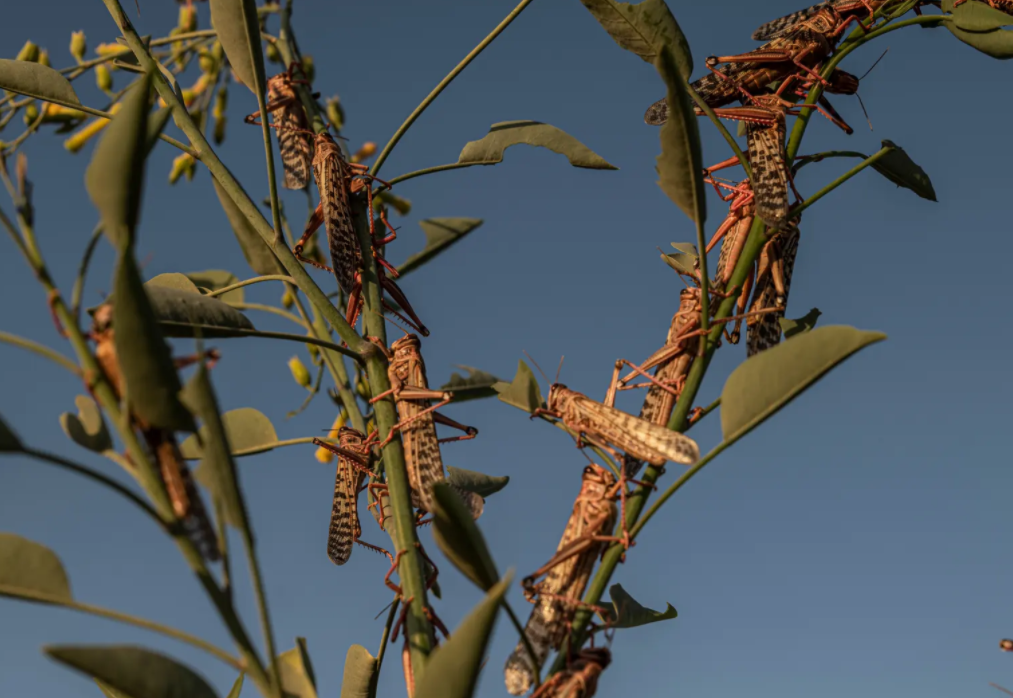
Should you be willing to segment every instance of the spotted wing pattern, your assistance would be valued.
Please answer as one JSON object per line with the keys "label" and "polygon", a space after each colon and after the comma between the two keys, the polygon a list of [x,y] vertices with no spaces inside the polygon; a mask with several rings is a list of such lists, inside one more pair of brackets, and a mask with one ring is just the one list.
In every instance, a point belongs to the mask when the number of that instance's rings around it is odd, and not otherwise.
{"label": "spotted wing pattern", "polygon": [[[327,547],[327,555],[335,565],[343,565],[350,557],[353,542],[361,536],[361,528],[357,507],[358,492],[366,473],[353,466],[350,457],[338,454],[334,493]],[[356,440],[360,445],[363,440],[361,433],[356,432],[350,437],[346,437],[342,433],[341,446],[345,448],[354,448]]]}
{"label": "spotted wing pattern", "polygon": [[755,211],[769,226],[779,226],[786,218],[788,211],[788,173],[785,161],[784,142],[786,131],[784,112],[780,108],[769,112],[775,123],[771,125],[751,122],[747,123],[747,134],[748,154],[753,176],[751,185],[755,195]]}
{"label": "spotted wing pattern", "polygon": [[334,271],[339,287],[347,294],[353,292],[355,277],[361,266],[361,253],[352,218],[349,200],[347,168],[339,147],[330,135],[325,132],[317,135],[314,155],[312,163],[323,211],[323,218]]}
{"label": "spotted wing pattern", "polygon": [[828,0],[823,2],[774,20],[765,23],[756,29],[752,35],[752,40],[766,41],[784,36],[792,31],[801,22],[816,14],[821,10],[833,6],[832,2]]}
{"label": "spotted wing pattern", "polygon": [[271,111],[273,122],[277,126],[279,145],[284,174],[283,187],[290,189],[304,189],[308,186],[312,159],[312,141],[306,132],[309,128],[302,106],[299,101],[287,73],[283,73],[268,79],[268,102],[281,104]]}
{"label": "spotted wing pattern", "polygon": [[772,275],[768,274],[755,291],[753,302],[750,310],[760,310],[765,308],[778,307],[779,311],[757,316],[754,321],[748,323],[747,338],[747,357],[754,355],[779,343],[781,335],[780,319],[784,317],[786,304],[795,260],[797,255],[800,234],[797,226],[792,225],[784,235],[780,253],[783,263],[784,298],[779,298]]}

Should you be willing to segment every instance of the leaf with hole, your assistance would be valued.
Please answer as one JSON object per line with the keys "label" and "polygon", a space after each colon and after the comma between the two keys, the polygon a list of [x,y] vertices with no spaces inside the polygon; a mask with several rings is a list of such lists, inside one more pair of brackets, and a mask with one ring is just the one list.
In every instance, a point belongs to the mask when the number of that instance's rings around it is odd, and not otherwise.
{"label": "leaf with hole", "polygon": [[349,648],[346,654],[342,680],[340,698],[369,698],[374,695],[373,691],[378,674],[377,661],[364,646],[353,644]]}
{"label": "leaf with hole", "polygon": [[481,139],[467,143],[459,156],[458,163],[474,165],[494,165],[503,161],[504,151],[511,146],[522,144],[546,148],[552,151],[566,156],[573,166],[582,168],[612,170],[618,169],[603,159],[572,136],[553,126],[540,122],[523,120],[496,123],[492,125],[488,135]]}
{"label": "leaf with hole", "polygon": [[263,95],[266,82],[260,28],[255,0],[210,0],[211,21],[223,49],[233,70],[243,84],[257,95]]}
{"label": "leaf with hole", "polygon": [[116,248],[123,250],[132,246],[140,212],[144,175],[144,163],[148,150],[148,115],[151,78],[147,73],[137,79],[138,84],[129,91],[122,102],[122,107],[104,130],[85,173],[85,186],[90,197],[100,214],[104,234]]}
{"label": "leaf with hole", "polygon": [[147,284],[146,288],[153,312],[164,335],[168,337],[194,337],[198,335],[205,338],[244,336],[244,331],[252,331],[256,328],[243,313],[215,297],[208,297],[200,293],[187,291],[160,284],[151,285]]}
{"label": "leaf with hole", "polygon": [[28,600],[58,603],[73,601],[68,578],[62,563],[54,552],[45,546],[11,533],[0,532],[0,595]]}
{"label": "leaf with hole", "polygon": [[0,453],[9,452],[20,452],[24,450],[23,446],[18,437],[4,420],[0,416]]}
{"label": "leaf with hole", "polygon": [[447,466],[448,477],[447,478],[450,483],[464,490],[475,493],[484,498],[501,490],[509,483],[509,476],[491,476],[483,473]]}
{"label": "leaf with hole", "polygon": [[[168,346],[162,336],[152,303],[142,283],[132,252],[128,249],[121,253],[115,274],[113,311],[114,343],[131,410],[144,422],[151,426],[178,431],[193,431],[195,427],[190,413],[180,402],[178,395],[182,387]],[[169,293],[171,289],[161,289],[156,286],[150,290]]]}
{"label": "leaf with hole", "polygon": [[0,88],[23,95],[73,107],[81,104],[70,82],[56,70],[38,63],[8,59],[0,59]]}
{"label": "leaf with hole", "polygon": [[[253,408],[240,408],[223,413],[221,417],[227,440],[234,456],[265,452],[271,450],[278,441],[278,437],[272,423],[264,414]],[[181,452],[186,459],[192,460],[202,458],[202,451],[196,436],[189,436],[180,446]],[[206,442],[209,437],[203,426],[199,432],[202,441]]]}
{"label": "leaf with hole", "polygon": [[531,370],[523,360],[519,360],[518,370],[512,382],[508,383],[502,381],[494,384],[493,388],[498,394],[498,399],[501,401],[530,413],[543,404],[537,380]]}
{"label": "leaf with hole", "polygon": [[724,440],[730,443],[736,441],[768,419],[834,368],[854,354],[869,345],[886,339],[886,334],[862,331],[846,326],[827,326],[808,332],[751,357],[737,367],[725,383],[721,397],[721,421]]}
{"label": "leaf with hole", "polygon": [[812,308],[805,316],[795,319],[780,318],[779,323],[786,340],[791,338],[799,334],[812,330],[815,326],[819,316],[823,313],[817,308]]}
{"label": "leaf with hole", "polygon": [[666,85],[669,117],[660,130],[661,153],[657,158],[656,170],[659,176],[658,184],[662,190],[691,220],[702,226],[706,218],[706,206],[704,186],[702,175],[703,165],[697,120],[685,80],[682,76],[684,68],[679,66],[673,52],[667,47],[663,47],[659,53],[655,66]]}
{"label": "leaf with hole", "polygon": [[417,682],[414,698],[471,698],[475,689],[485,653],[496,619],[498,611],[512,578],[512,573],[508,573],[503,580],[490,589],[486,596],[453,632],[450,638],[430,654],[425,670]]}
{"label": "leaf with hole", "polygon": [[657,611],[643,606],[625,591],[621,585],[615,584],[610,587],[609,592],[612,608],[607,608],[608,614],[598,614],[613,628],[630,628],[657,622],[676,618],[678,614],[675,608],[667,602],[665,611]]}
{"label": "leaf with hole", "polygon": [[954,8],[954,0],[943,0],[942,11],[951,15],[947,20],[947,24],[962,31],[979,33],[988,32],[1000,29],[1005,26],[1013,25],[1013,16],[982,2],[971,0]]}
{"label": "leaf with hole", "polygon": [[207,366],[202,362],[182,392],[183,402],[202,423],[200,431],[187,439],[199,437],[202,448],[202,460],[196,475],[201,483],[214,494],[216,501],[221,502],[226,522],[239,530],[245,530],[247,526],[246,513],[239,487],[235,466],[217,400],[209,378]]}
{"label": "leaf with hole", "polygon": [[453,402],[461,402],[469,400],[496,396],[498,394],[492,386],[503,381],[496,377],[479,369],[467,366],[460,365],[456,366],[468,372],[468,377],[453,372],[448,383],[440,387],[440,391],[448,391],[452,393]]}
{"label": "leaf with hole", "polygon": [[127,645],[52,645],[44,647],[44,652],[58,662],[101,681],[113,689],[133,698],[216,698],[217,694],[203,678],[187,667],[164,655],[140,647]]}
{"label": "leaf with hole", "polygon": [[932,201],[937,201],[935,192],[927,173],[909,157],[904,149],[889,140],[883,140],[882,147],[892,149],[872,165],[875,170],[899,187],[907,188],[922,198]]}
{"label": "leaf with hole", "polygon": [[482,225],[482,219],[468,218],[431,218],[419,222],[426,237],[426,244],[423,250],[410,256],[398,269],[399,274],[403,275],[421,266]]}
{"label": "leaf with hole", "polygon": [[233,200],[217,181],[212,178],[216,193],[245,258],[251,269],[258,275],[276,275],[285,273],[284,269],[271,250],[256,231],[245,215],[240,210]]}
{"label": "leaf with hole", "polygon": [[451,486],[444,482],[436,482],[433,487],[434,504],[433,519],[433,537],[444,554],[458,570],[483,590],[488,591],[499,581],[499,574],[481,532],[475,523],[469,510]]}
{"label": "leaf with hole", "polygon": [[89,397],[80,394],[74,400],[79,414],[62,413],[59,419],[61,427],[70,439],[82,447],[97,453],[103,453],[113,448],[113,443],[102,414],[97,404]]}
{"label": "leaf with hole", "polygon": [[[225,270],[208,270],[197,272],[192,272],[185,274],[203,293],[205,289],[212,292],[239,282],[238,278],[233,274]],[[225,303],[242,303],[244,299],[244,288],[239,288],[214,297]]]}
{"label": "leaf with hole", "polygon": [[677,63],[683,71],[682,78],[687,80],[693,72],[692,56],[688,43],[677,22],[664,0],[644,0],[636,5],[612,0],[581,0],[582,4],[587,8],[620,47],[637,55],[650,64],[655,62],[661,46],[668,46],[678,59]]}

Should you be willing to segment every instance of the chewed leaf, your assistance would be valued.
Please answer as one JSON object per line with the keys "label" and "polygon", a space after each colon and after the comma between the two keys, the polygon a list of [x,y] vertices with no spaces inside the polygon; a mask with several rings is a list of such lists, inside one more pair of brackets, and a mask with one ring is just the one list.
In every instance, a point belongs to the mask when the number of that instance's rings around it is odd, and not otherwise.
{"label": "chewed leaf", "polygon": [[678,614],[675,608],[667,602],[665,611],[657,611],[644,607],[625,591],[621,585],[615,584],[610,587],[609,592],[612,605],[607,614],[600,614],[609,626],[615,628],[630,628],[676,618]]}
{"label": "chewed leaf", "polygon": [[63,413],[60,417],[60,423],[61,427],[70,439],[79,445],[87,449],[98,453],[102,453],[113,448],[112,439],[104,421],[102,414],[94,400],[86,396],[80,395],[75,398],[78,414]]}
{"label": "chewed leaf", "polygon": [[705,192],[702,176],[703,164],[697,121],[684,77],[685,69],[679,65],[676,58],[668,47],[662,47],[654,65],[667,87],[668,119],[660,130],[661,153],[657,158],[658,184],[662,190],[688,217],[700,226],[706,218]]}
{"label": "chewed leaf", "polygon": [[493,389],[498,393],[499,400],[530,413],[542,405],[543,401],[537,381],[532,371],[523,360],[519,360],[518,370],[512,383],[498,382],[493,385]]}
{"label": "chewed leaf", "polygon": [[923,169],[914,162],[901,147],[888,140],[883,140],[882,146],[891,150],[872,165],[874,169],[899,187],[907,188],[921,197],[931,201],[936,201],[936,195],[930,179]]}
{"label": "chewed leaf", "polygon": [[582,4],[587,8],[620,47],[637,55],[650,64],[655,61],[660,47],[666,44],[673,51],[683,72],[682,77],[687,80],[694,71],[690,48],[678,24],[664,0],[644,0],[636,5],[612,0],[581,0]]}
{"label": "chewed leaf", "polygon": [[475,493],[484,498],[501,490],[509,483],[509,476],[492,476],[477,472],[446,465],[448,473],[448,482],[464,490]]}
{"label": "chewed leaf", "polygon": [[260,30],[255,0],[210,0],[211,21],[231,66],[241,82],[256,95],[264,94],[266,81]]}
{"label": "chewed leaf", "polygon": [[426,236],[426,246],[422,251],[410,256],[398,269],[399,274],[403,275],[419,267],[482,225],[482,219],[468,218],[431,218],[419,222]]}
{"label": "chewed leaf", "polygon": [[619,169],[606,161],[569,134],[551,125],[534,121],[512,121],[492,124],[488,135],[481,139],[467,143],[458,158],[458,164],[494,165],[502,162],[505,150],[513,145],[524,144],[545,148],[566,156],[573,166],[583,168],[613,170]]}
{"label": "chewed leaf", "polygon": [[7,452],[22,452],[24,448],[20,440],[10,427],[5,422],[0,416],[0,453]]}
{"label": "chewed leaf", "polygon": [[0,59],[0,88],[27,96],[72,106],[81,104],[70,82],[62,75],[52,68],[33,62],[4,59]]}
{"label": "chewed leaf", "polygon": [[455,372],[452,374],[449,382],[440,387],[440,390],[451,392],[453,401],[457,402],[494,396],[498,394],[493,386],[503,380],[479,369],[467,366],[457,365],[468,372],[467,378]]}
{"label": "chewed leaf", "polygon": [[[227,438],[234,455],[247,455],[264,452],[272,449],[278,438],[272,423],[265,415],[253,408],[240,408],[223,413],[221,416]],[[191,435],[179,446],[185,459],[197,459],[202,457],[202,452],[196,438]],[[202,442],[208,438],[202,426],[200,431]]]}
{"label": "chewed leaf", "polygon": [[[198,287],[214,291],[236,283],[240,280],[233,274],[225,270],[208,270],[197,272],[191,272],[185,275]],[[225,303],[236,302],[241,304],[244,300],[244,288],[239,288],[214,297]]]}
{"label": "chewed leaf", "polygon": [[866,346],[886,339],[886,334],[862,331],[846,326],[827,326],[807,332],[751,357],[734,370],[726,382],[721,397],[721,419],[723,436],[726,442],[734,442],[768,419],[838,365]]}
{"label": "chewed leaf", "polygon": [[62,564],[56,554],[46,547],[15,534],[0,532],[0,595],[31,600],[52,600],[56,602],[67,602],[73,600],[67,575]]}
{"label": "chewed leaf", "polygon": [[203,678],[187,667],[164,655],[137,646],[119,645],[44,646],[45,653],[62,664],[99,680],[112,689],[132,698],[217,698],[217,694]]}
{"label": "chewed leaf", "polygon": [[377,661],[364,646],[353,644],[349,648],[346,654],[341,689],[340,698],[367,698],[372,695],[371,690],[378,676],[378,670]]}
{"label": "chewed leaf", "polygon": [[818,318],[822,313],[818,308],[813,308],[804,316],[797,319],[780,318],[779,323],[784,334],[786,340],[791,338],[796,335],[812,330],[815,326]]}

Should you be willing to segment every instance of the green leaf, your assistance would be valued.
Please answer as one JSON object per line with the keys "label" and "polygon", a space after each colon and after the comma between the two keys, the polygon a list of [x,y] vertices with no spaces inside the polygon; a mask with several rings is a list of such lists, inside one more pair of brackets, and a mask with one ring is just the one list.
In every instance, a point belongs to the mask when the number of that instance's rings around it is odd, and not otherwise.
{"label": "green leaf", "polygon": [[122,107],[104,130],[85,173],[85,186],[92,201],[99,211],[103,226],[103,232],[115,247],[122,250],[132,247],[140,211],[144,174],[144,162],[148,149],[148,118],[151,76],[145,73],[122,101]]}
{"label": "green leaf", "polygon": [[672,246],[681,252],[670,254],[661,253],[662,260],[672,268],[678,272],[695,276],[699,262],[699,256],[695,245],[688,243],[671,243]]}
{"label": "green leaf", "polygon": [[495,585],[454,631],[450,638],[432,653],[416,685],[415,698],[470,698],[474,693],[486,648],[494,626],[499,607],[512,579],[512,572],[508,572],[502,581]]}
{"label": "green leaf", "polygon": [[891,150],[872,165],[874,169],[899,187],[907,188],[922,198],[932,201],[937,201],[935,192],[927,173],[909,157],[904,149],[889,140],[883,140],[882,146]]}
{"label": "green leaf", "polygon": [[0,59],[0,88],[23,95],[72,106],[80,106],[81,104],[71,84],[65,77],[55,70],[37,63],[7,59]]}
{"label": "green leaf", "polygon": [[944,0],[942,7],[943,11],[953,16],[947,19],[947,24],[966,32],[989,32],[1005,26],[1013,25],[1013,16],[1002,11],[994,8],[983,2],[972,1],[964,3],[954,8],[954,0]]}
{"label": "green leaf", "polygon": [[95,682],[106,698],[133,698],[119,691],[118,691],[99,680],[95,678]]}
{"label": "green leaf", "polygon": [[317,691],[311,665],[308,665],[308,656],[305,652],[305,639],[300,637],[301,643],[292,649],[283,653],[278,656],[282,688],[285,693],[300,698],[317,698]]}
{"label": "green leaf", "polygon": [[451,376],[449,382],[440,387],[440,391],[451,391],[453,402],[461,402],[469,400],[496,396],[497,392],[492,386],[502,381],[493,375],[469,366],[458,365],[457,367],[468,371],[468,376],[464,377],[455,372]]}
{"label": "green leaf", "polygon": [[664,0],[644,0],[636,5],[610,0],[581,0],[582,4],[587,8],[620,47],[637,55],[650,64],[655,62],[661,46],[668,46],[677,58],[677,63],[683,71],[682,78],[687,80],[694,71],[690,48],[678,24]]}
{"label": "green leaf", "polygon": [[18,598],[27,595],[30,600],[38,600],[42,596],[57,603],[73,601],[67,575],[62,564],[56,554],[46,547],[15,534],[0,532],[0,595]]}
{"label": "green leaf", "polygon": [[[234,454],[241,451],[245,455],[269,451],[279,439],[273,425],[265,415],[253,408],[239,408],[222,414],[221,419],[224,427],[227,440]],[[203,454],[196,436],[192,435],[182,442],[180,448],[184,458],[191,460],[201,458]],[[204,426],[199,431],[201,442],[206,442],[209,437]]]}
{"label": "green leaf", "polygon": [[247,526],[246,514],[226,433],[214,391],[209,378],[206,365],[202,362],[184,390],[182,398],[193,414],[201,420],[202,426],[197,435],[201,439],[203,459],[198,470],[201,482],[214,494],[216,501],[220,501],[224,512],[225,521],[237,529],[245,530]]}
{"label": "green leaf", "polygon": [[62,413],[59,419],[61,427],[70,439],[79,445],[89,450],[100,453],[113,449],[113,443],[102,414],[94,400],[86,396],[80,395],[75,398],[78,414]]}
{"label": "green leaf", "polygon": [[988,32],[969,32],[956,27],[952,21],[946,21],[945,26],[957,39],[981,52],[994,58],[1003,60],[1013,58],[1013,31],[1005,30],[999,30]]}
{"label": "green leaf", "polygon": [[679,615],[671,604],[666,603],[666,611],[660,612],[644,607],[631,596],[619,584],[615,584],[610,587],[609,591],[612,607],[607,614],[603,615],[603,620],[615,628],[630,628],[675,618]]}
{"label": "green leaf", "polygon": [[836,366],[864,347],[887,338],[883,333],[862,331],[846,326],[827,326],[803,334],[749,358],[734,371],[725,383],[721,398],[721,417],[723,437],[726,442],[734,442],[769,418]]}
{"label": "green leaf", "polygon": [[509,483],[509,476],[491,476],[486,474],[446,465],[448,473],[448,482],[466,491],[475,493],[484,498],[501,490]]}
{"label": "green leaf", "polygon": [[0,453],[9,452],[20,452],[25,449],[17,436],[5,421],[0,416]]}
{"label": "green leaf", "polygon": [[[142,283],[131,251],[127,249],[121,253],[115,274],[113,312],[114,342],[131,410],[143,421],[152,426],[179,431],[193,431],[195,427],[192,417],[180,401],[178,395],[182,387],[168,347],[161,334],[152,303]],[[152,291],[180,293],[155,286]]]}
{"label": "green leaf", "polygon": [[145,154],[147,156],[155,146],[169,119],[172,115],[172,108],[167,106],[159,110],[147,118],[147,126],[146,147]]}
{"label": "green leaf", "polygon": [[245,673],[240,673],[235,682],[227,697],[228,698],[239,698],[243,688]]}
{"label": "green leaf", "polygon": [[152,286],[156,286],[184,291],[195,294],[200,294],[200,291],[192,280],[184,274],[178,273],[164,273],[156,276],[145,282],[145,286],[149,293]]}
{"label": "green leaf", "polygon": [[[198,272],[191,272],[185,275],[198,287],[213,291],[238,283],[239,279],[233,274],[225,270],[207,270]],[[215,297],[225,303],[242,303],[244,299],[244,288],[239,288]]]}
{"label": "green leaf", "polygon": [[655,63],[656,68],[667,86],[668,118],[660,130],[661,152],[657,159],[658,184],[666,195],[692,220],[702,226],[706,218],[705,194],[702,173],[703,166],[698,127],[691,99],[688,94],[685,80],[682,76],[684,69],[679,66],[671,50],[663,46]]}
{"label": "green leaf", "polygon": [[217,181],[212,178],[219,200],[246,260],[251,269],[258,275],[276,275],[285,273],[284,269],[271,250],[256,231],[228,194]]}
{"label": "green leaf", "polygon": [[786,340],[791,338],[796,335],[812,330],[816,325],[818,317],[823,313],[817,308],[813,308],[804,316],[797,319],[792,319],[780,318],[779,323]]}
{"label": "green leaf", "polygon": [[194,337],[199,333],[204,338],[243,336],[235,330],[255,330],[254,325],[242,312],[215,297],[208,297],[200,293],[181,290],[160,284],[146,286],[147,292],[154,316],[164,335],[170,337]]}
{"label": "green leaf", "polygon": [[538,147],[543,147],[566,156],[571,164],[576,167],[595,169],[614,170],[619,169],[609,163],[571,136],[556,127],[544,123],[526,120],[495,123],[491,126],[489,134],[480,140],[467,142],[458,159],[458,164],[491,165],[503,162],[504,151],[509,147],[518,144],[525,144]]}
{"label": "green leaf", "polygon": [[123,645],[57,645],[44,647],[44,651],[55,660],[71,668],[84,673],[131,698],[217,698],[217,694],[203,678],[187,667],[164,655],[135,646]]}
{"label": "green leaf", "polygon": [[255,0],[210,0],[211,21],[231,66],[241,82],[257,95],[263,95],[266,82],[263,55],[261,48],[261,36]]}
{"label": "green leaf", "polygon": [[467,507],[450,485],[444,482],[438,482],[433,485],[434,506],[433,517],[433,537],[444,554],[467,578],[487,592],[496,585],[500,577],[481,533]]}
{"label": "green leaf", "polygon": [[523,360],[519,360],[518,370],[512,383],[498,382],[493,385],[493,389],[498,393],[498,399],[508,404],[519,408],[530,413],[543,404],[538,384],[531,370]]}
{"label": "green leaf", "polygon": [[372,690],[378,676],[377,660],[362,645],[352,644],[346,654],[340,698],[369,698],[373,695]]}
{"label": "green leaf", "polygon": [[409,257],[398,269],[399,274],[403,275],[421,266],[483,224],[482,219],[468,218],[434,218],[423,220],[419,222],[426,236],[426,244],[423,250]]}

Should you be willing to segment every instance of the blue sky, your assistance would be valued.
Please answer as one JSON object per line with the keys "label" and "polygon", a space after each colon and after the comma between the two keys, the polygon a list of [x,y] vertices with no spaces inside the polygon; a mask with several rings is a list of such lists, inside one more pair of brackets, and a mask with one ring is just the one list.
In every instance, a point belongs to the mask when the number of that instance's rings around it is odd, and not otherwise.
{"label": "blue sky", "polygon": [[[989,681],[1013,685],[1013,670],[996,643],[1013,632],[1009,619],[1008,444],[1010,327],[1002,321],[1010,255],[1007,116],[1013,108],[1009,66],[980,55],[941,30],[911,28],[849,56],[842,67],[860,75],[888,45],[891,52],[861,86],[876,131],[870,133],[855,99],[833,100],[857,131],[849,138],[821,119],[813,122],[801,152],[841,149],[875,152],[881,139],[895,140],[931,175],[940,203],[927,202],[867,171],[805,213],[788,315],[821,308],[821,322],[884,331],[890,339],[860,353],[710,466],[661,510],[615,577],[644,605],[676,605],[678,620],[618,633],[598,695],[667,695],[805,697],[990,695]],[[576,0],[537,0],[420,118],[382,170],[388,176],[454,161],[462,146],[501,120],[532,119],[559,126],[622,169],[612,172],[578,170],[553,153],[515,147],[501,165],[432,175],[396,188],[415,205],[388,254],[397,261],[424,246],[417,219],[447,216],[483,217],[484,227],[402,284],[432,334],[423,345],[432,384],[441,384],[459,362],[510,378],[524,349],[550,367],[565,353],[564,382],[593,396],[603,395],[616,357],[641,360],[661,345],[682,286],[655,249],[694,238],[691,223],[654,185],[659,133],[641,115],[665,90],[652,67],[618,48]],[[307,636],[322,695],[338,695],[345,650],[356,642],[376,652],[389,593],[380,582],[387,562],[359,548],[341,569],[324,555],[334,467],[318,464],[307,446],[241,460],[241,478],[253,516],[279,647]],[[0,527],[43,543],[61,554],[77,598],[169,623],[229,647],[229,639],[171,544],[118,497],[33,461],[5,458],[0,474]],[[339,3],[297,0],[294,22],[301,47],[317,61],[316,90],[342,96],[351,146],[385,140],[446,72],[513,8],[512,1]],[[499,566],[527,574],[552,555],[577,490],[583,461],[565,435],[495,400],[448,408],[447,414],[480,428],[479,439],[445,448],[447,464],[512,477],[509,488],[489,499],[481,523]],[[38,650],[45,643],[138,643],[172,653],[227,693],[232,671],[190,648],[138,630],[64,611],[0,600],[0,695],[98,696],[89,682],[51,663]],[[164,185],[175,151],[163,145],[150,160],[139,252],[147,274],[222,268],[250,277],[204,170],[190,184]],[[256,407],[273,419],[281,439],[318,434],[335,416],[324,398],[291,422],[283,418],[304,396],[284,365],[298,345],[260,340],[223,340],[214,378],[223,408]],[[96,215],[81,186],[90,148],[74,157],[48,131],[26,147],[36,188],[37,232],[50,268],[67,293]],[[27,442],[113,471],[66,440],[57,423],[83,386],[35,356],[1,345],[0,411]],[[56,68],[69,64],[69,32],[84,28],[92,48],[116,31],[100,2],[12,3],[0,28],[1,53],[12,57],[28,37],[50,50]],[[795,0],[671,3],[701,67],[706,55],[748,51],[755,26],[797,8]],[[50,325],[43,294],[9,243],[0,243],[0,328],[67,350]],[[251,94],[232,89],[227,139],[219,153],[257,200],[266,193],[260,132],[240,123],[255,107]],[[476,589],[443,564],[441,617],[452,629],[480,596]],[[502,618],[477,695],[504,696],[501,667],[517,636]],[[745,353],[742,345],[720,350],[699,400],[709,404]],[[176,4],[144,1],[138,30],[160,36],[176,21]],[[88,305],[109,290],[113,256],[103,243],[89,278]],[[797,186],[810,194],[851,165],[831,161],[805,168]],[[381,679],[380,696],[404,696],[396,652]],[[692,432],[705,451],[720,440],[716,414]],[[702,123],[706,162],[725,159],[728,148]],[[247,290],[251,300],[276,303],[280,288],[263,284]],[[253,633],[257,627],[246,580],[236,590]],[[78,91],[88,105],[102,103],[87,76]],[[364,539],[383,545],[387,537],[366,518]],[[292,331],[278,320],[256,315],[258,328]],[[723,217],[714,198],[707,230]],[[290,208],[305,205],[300,194],[285,193]]]}

